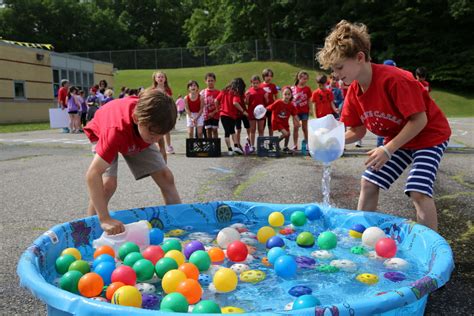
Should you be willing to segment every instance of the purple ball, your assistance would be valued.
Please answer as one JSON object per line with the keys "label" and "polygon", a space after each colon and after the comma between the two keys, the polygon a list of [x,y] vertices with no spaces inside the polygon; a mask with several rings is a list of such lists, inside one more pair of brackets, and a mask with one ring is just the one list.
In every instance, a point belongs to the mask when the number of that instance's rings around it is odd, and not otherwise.
{"label": "purple ball", "polygon": [[287,292],[291,295],[295,297],[298,297],[304,295],[308,295],[312,294],[312,292],[311,288],[308,287],[303,285],[298,285],[293,287]]}
{"label": "purple ball", "polygon": [[406,276],[402,273],[394,271],[395,272],[386,272],[384,275],[385,278],[393,282],[400,282],[406,279]]}
{"label": "purple ball", "polygon": [[299,256],[295,258],[295,259],[298,268],[309,269],[311,269],[315,267],[316,261],[312,258],[304,256]]}
{"label": "purple ball", "polygon": [[195,240],[190,242],[184,247],[184,251],[183,252],[187,260],[192,254],[193,253],[198,250],[202,250],[205,251],[205,247],[204,246],[200,241]]}
{"label": "purple ball", "polygon": [[155,294],[151,294],[143,293],[142,296],[142,308],[149,309],[154,309],[158,304],[160,300],[158,296]]}

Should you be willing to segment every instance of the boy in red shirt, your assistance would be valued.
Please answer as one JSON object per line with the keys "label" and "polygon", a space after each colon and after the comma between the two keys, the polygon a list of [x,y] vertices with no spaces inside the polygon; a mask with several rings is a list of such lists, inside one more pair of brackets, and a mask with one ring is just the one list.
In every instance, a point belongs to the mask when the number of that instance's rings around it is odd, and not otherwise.
{"label": "boy in red shirt", "polygon": [[255,152],[255,134],[258,126],[258,136],[260,137],[264,136],[264,132],[265,124],[266,117],[261,119],[257,120],[254,115],[254,111],[255,107],[261,104],[265,106],[268,104],[268,95],[263,88],[260,87],[261,81],[259,75],[253,75],[250,82],[252,86],[245,92],[245,103],[247,104],[248,118],[250,125],[249,141],[251,146],[250,153]]}
{"label": "boy in red shirt", "polygon": [[[57,97],[58,99],[58,107],[62,109],[62,110],[66,110],[67,109],[67,105],[66,98],[68,93],[69,87],[69,81],[65,79],[64,79],[62,80],[61,81],[61,87],[59,88]],[[68,133],[70,132],[68,127],[64,127],[62,132],[64,133]]]}
{"label": "boy in red shirt", "polygon": [[[264,82],[259,86],[264,89],[265,93],[267,93],[268,97],[268,100],[267,105],[272,104],[276,99],[278,94],[278,90],[275,84],[271,82],[274,76],[274,74],[272,70],[268,68],[267,68],[262,71],[262,77]],[[269,136],[273,136],[273,131],[272,127],[271,120],[272,115],[270,110],[269,112],[267,108],[267,110],[266,114],[269,134]]]}
{"label": "boy in red shirt", "polygon": [[332,68],[337,76],[345,83],[350,84],[342,113],[341,120],[349,128],[345,135],[346,143],[352,143],[362,138],[368,129],[376,135],[385,137],[385,145],[371,150],[365,164],[367,168],[362,176],[358,210],[373,211],[377,209],[379,189],[388,189],[410,164],[412,164],[404,191],[412,200],[416,209],[418,222],[437,231],[437,212],[433,197],[433,186],[441,158],[448,143],[451,132],[447,119],[426,91],[410,73],[391,66],[372,64],[370,60],[370,37],[364,24],[352,24],[342,19],[335,27],[325,40],[325,46],[318,54],[318,59],[323,68]]}
{"label": "boy in red shirt", "polygon": [[216,104],[215,101],[220,92],[219,90],[215,89],[216,75],[211,72],[205,75],[205,80],[207,88],[201,91],[200,94],[204,99],[204,125],[206,132],[206,136],[209,138],[218,138],[219,118],[219,109]]}
{"label": "boy in red shirt", "polygon": [[124,231],[123,223],[111,217],[108,210],[108,202],[116,190],[117,182],[118,153],[122,154],[134,176],[137,180],[151,176],[160,189],[166,204],[180,204],[181,200],[174,184],[174,178],[156,144],[167,133],[174,127],[177,115],[176,107],[172,99],[162,92],[156,89],[148,89],[141,93],[139,98],[134,96],[113,100],[97,111],[93,120],[83,129],[86,135],[94,145],[95,156],[86,174],[86,180],[90,198],[88,212],[90,216],[97,214],[102,228],[106,233],[113,235]]}
{"label": "boy in red shirt", "polygon": [[331,90],[326,88],[327,77],[324,75],[319,75],[316,79],[317,85],[318,83],[319,88],[315,90],[312,94],[311,100],[313,107],[311,110],[313,114],[315,114],[315,118],[321,118],[327,115],[332,114],[336,116],[339,111],[335,106],[333,100],[334,102],[334,96]]}

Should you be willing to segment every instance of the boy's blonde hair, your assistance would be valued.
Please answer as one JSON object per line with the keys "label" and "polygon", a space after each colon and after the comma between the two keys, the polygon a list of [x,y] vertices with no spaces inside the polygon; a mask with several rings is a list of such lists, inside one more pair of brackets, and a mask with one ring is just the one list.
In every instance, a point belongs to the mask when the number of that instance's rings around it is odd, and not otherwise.
{"label": "boy's blonde hair", "polygon": [[111,89],[106,89],[104,93],[104,95],[108,97],[112,97],[114,93],[115,92]]}
{"label": "boy's blonde hair", "polygon": [[370,62],[370,49],[371,45],[370,38],[366,25],[359,23],[351,23],[345,20],[341,20],[332,30],[330,34],[326,38],[324,47],[317,53],[316,58],[323,69],[329,69],[337,62],[342,59],[349,58],[354,58],[358,52],[363,52],[365,55],[365,60]]}
{"label": "boy's blonde hair", "polygon": [[136,107],[134,113],[139,124],[146,125],[150,131],[160,135],[166,134],[174,128],[177,116],[177,110],[173,99],[164,93],[156,89],[149,88],[143,91],[139,94],[139,99]]}

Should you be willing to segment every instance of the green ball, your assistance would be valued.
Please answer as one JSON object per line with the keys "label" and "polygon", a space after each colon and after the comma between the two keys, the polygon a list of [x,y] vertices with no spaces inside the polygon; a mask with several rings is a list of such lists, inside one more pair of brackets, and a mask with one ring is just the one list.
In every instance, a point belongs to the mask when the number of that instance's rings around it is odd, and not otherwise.
{"label": "green ball", "polygon": [[159,278],[162,279],[165,274],[169,271],[174,269],[178,269],[178,265],[176,261],[174,259],[167,257],[163,257],[165,258],[162,258],[156,263],[155,268],[156,273]]}
{"label": "green ball", "polygon": [[119,258],[123,261],[128,254],[134,252],[140,252],[139,246],[136,244],[132,242],[126,242],[120,246],[119,249]]}
{"label": "green ball", "polygon": [[309,232],[301,232],[297,237],[296,241],[299,246],[304,247],[311,247],[314,245],[315,241],[314,235]]}
{"label": "green ball", "polygon": [[199,270],[200,271],[207,271],[211,265],[211,261],[210,257],[208,253],[202,250],[198,250],[194,252],[193,252],[189,258],[189,262],[194,264]]}
{"label": "green ball", "polygon": [[365,248],[362,246],[355,246],[351,248],[351,253],[359,255],[362,255],[366,253],[367,252]]}
{"label": "green ball", "polygon": [[82,273],[83,274],[89,273],[90,271],[90,267],[89,263],[83,260],[77,260],[70,264],[68,271],[78,271]]}
{"label": "green ball", "polygon": [[316,269],[320,272],[327,273],[334,273],[339,271],[339,268],[326,264],[324,264],[320,266]]}
{"label": "green ball", "polygon": [[64,274],[68,271],[69,267],[76,259],[74,256],[68,254],[58,257],[55,263],[55,267],[57,272],[62,275],[63,274]]}
{"label": "green ball", "polygon": [[294,226],[302,226],[306,223],[307,219],[306,214],[302,211],[296,211],[292,213],[290,218],[291,222]]}
{"label": "green ball", "polygon": [[195,305],[195,306],[192,313],[210,313],[221,314],[221,309],[218,304],[213,301],[209,300],[203,300],[199,302]]}
{"label": "green ball", "polygon": [[69,292],[75,293],[79,293],[78,288],[78,283],[80,279],[83,275],[82,273],[76,270],[72,270],[64,274],[60,279],[59,284],[60,288]]}
{"label": "green ball", "polygon": [[180,293],[176,292],[166,295],[162,300],[160,306],[160,310],[167,309],[169,309],[175,312],[186,313],[188,312],[188,309],[189,305],[186,298]]}
{"label": "green ball", "polygon": [[126,265],[130,267],[134,267],[133,266],[138,260],[143,259],[144,259],[143,255],[138,252],[131,252],[126,255],[124,260],[123,261],[124,265]]}
{"label": "green ball", "polygon": [[317,241],[319,248],[325,250],[329,250],[335,248],[337,244],[337,239],[336,235],[332,232],[328,231],[321,233],[318,237]]}
{"label": "green ball", "polygon": [[133,270],[136,272],[137,280],[141,282],[148,280],[149,280],[153,277],[155,268],[153,264],[150,260],[145,259],[141,259],[137,261],[136,261],[134,265],[133,266]]}
{"label": "green ball", "polygon": [[181,252],[182,250],[182,246],[180,241],[176,239],[166,239],[168,240],[164,241],[161,247],[165,253],[166,253],[171,250],[177,250]]}

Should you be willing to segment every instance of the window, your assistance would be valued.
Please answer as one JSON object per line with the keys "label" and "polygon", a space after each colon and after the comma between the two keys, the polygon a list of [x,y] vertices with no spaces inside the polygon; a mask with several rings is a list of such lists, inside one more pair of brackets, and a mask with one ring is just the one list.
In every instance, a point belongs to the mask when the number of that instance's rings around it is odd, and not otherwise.
{"label": "window", "polygon": [[75,74],[76,75],[75,84],[78,86],[82,86],[83,82],[82,84],[81,72],[80,71],[76,71]]}
{"label": "window", "polygon": [[59,75],[59,70],[57,69],[53,69],[53,81],[54,83],[58,83],[60,82]]}
{"label": "window", "polygon": [[83,79],[82,83],[85,89],[87,89],[88,86],[89,88],[90,84],[88,82],[88,77],[86,72],[83,72],[82,75],[82,79]]}
{"label": "window", "polygon": [[14,81],[14,98],[17,99],[26,99],[25,86],[25,82],[23,81]]}
{"label": "window", "polygon": [[68,73],[69,76],[68,77],[71,85],[75,85],[76,84],[75,79],[74,72],[73,70],[69,70]]}
{"label": "window", "polygon": [[61,69],[61,75],[60,79],[62,80],[64,79],[68,79],[67,75],[67,71],[65,69]]}
{"label": "window", "polygon": [[94,82],[93,73],[89,73],[88,75],[89,77],[89,86],[93,86],[94,84]]}

